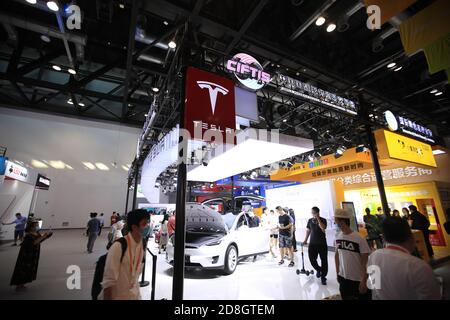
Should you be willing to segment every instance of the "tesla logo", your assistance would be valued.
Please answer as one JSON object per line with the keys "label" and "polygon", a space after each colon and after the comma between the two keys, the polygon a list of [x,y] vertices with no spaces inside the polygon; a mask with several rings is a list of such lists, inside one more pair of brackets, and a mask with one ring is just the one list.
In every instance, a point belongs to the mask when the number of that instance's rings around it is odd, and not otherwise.
{"label": "tesla logo", "polygon": [[229,91],[225,88],[215,83],[210,82],[206,81],[197,81],[198,86],[202,89],[208,89],[211,106],[213,116],[214,115],[217,98],[218,93],[222,93],[223,95],[227,95]]}

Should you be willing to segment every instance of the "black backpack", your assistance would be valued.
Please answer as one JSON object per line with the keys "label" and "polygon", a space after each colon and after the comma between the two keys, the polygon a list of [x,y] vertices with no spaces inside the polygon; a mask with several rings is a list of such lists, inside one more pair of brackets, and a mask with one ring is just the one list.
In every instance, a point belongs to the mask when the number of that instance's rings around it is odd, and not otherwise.
{"label": "black backpack", "polygon": [[[107,254],[107,253],[98,258],[96,265],[92,286],[91,291],[92,300],[96,300],[102,289],[102,287],[101,283],[103,280],[104,270],[106,262]],[[115,241],[120,243],[121,245],[122,252],[120,261],[122,262],[124,256],[127,249],[127,242],[125,238],[120,238]]]}

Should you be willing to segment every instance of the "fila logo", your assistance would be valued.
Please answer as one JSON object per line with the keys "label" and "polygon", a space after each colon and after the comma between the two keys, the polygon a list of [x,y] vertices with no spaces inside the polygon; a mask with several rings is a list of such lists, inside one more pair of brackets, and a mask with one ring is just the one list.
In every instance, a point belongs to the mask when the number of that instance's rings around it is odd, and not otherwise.
{"label": "fila logo", "polygon": [[202,89],[208,89],[211,106],[212,110],[212,114],[214,115],[217,98],[217,96],[219,92],[223,94],[223,95],[227,95],[229,91],[225,88],[215,83],[204,81],[197,81],[198,86]]}
{"label": "fila logo", "polygon": [[340,249],[349,251],[354,252],[360,253],[360,251],[359,244],[351,241],[338,239],[337,241],[336,239],[337,247]]}

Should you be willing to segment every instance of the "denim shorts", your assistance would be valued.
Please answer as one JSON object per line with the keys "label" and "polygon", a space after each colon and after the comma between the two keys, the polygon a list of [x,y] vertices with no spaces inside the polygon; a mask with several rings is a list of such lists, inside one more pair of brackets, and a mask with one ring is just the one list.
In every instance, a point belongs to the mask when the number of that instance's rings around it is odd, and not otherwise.
{"label": "denim shorts", "polygon": [[280,233],[279,238],[279,247],[282,248],[288,248],[292,247],[292,238],[291,236],[281,235]]}

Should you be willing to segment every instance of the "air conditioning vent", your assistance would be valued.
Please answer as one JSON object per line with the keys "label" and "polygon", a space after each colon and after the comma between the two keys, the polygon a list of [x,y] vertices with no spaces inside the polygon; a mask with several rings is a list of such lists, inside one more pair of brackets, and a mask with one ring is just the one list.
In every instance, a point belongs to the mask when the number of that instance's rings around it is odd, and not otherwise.
{"label": "air conditioning vent", "polygon": [[62,227],[65,227],[69,226],[69,222],[63,222],[62,225]]}

